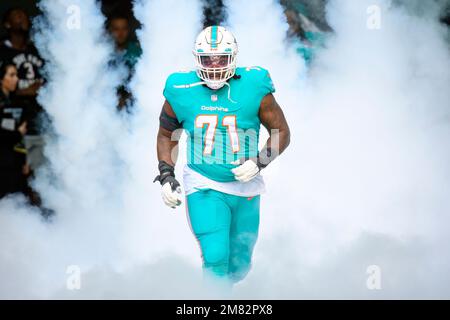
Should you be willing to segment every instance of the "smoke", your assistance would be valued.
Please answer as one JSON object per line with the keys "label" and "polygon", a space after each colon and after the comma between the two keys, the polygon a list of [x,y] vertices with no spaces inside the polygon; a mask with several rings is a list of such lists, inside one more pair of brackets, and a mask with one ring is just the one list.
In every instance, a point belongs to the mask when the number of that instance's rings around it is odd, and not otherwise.
{"label": "smoke", "polygon": [[[391,6],[389,1],[330,1],[327,10],[328,19],[334,31],[305,78],[304,72],[296,57],[285,51],[280,36],[287,27],[275,2],[261,1],[256,9],[243,1],[229,1],[229,25],[238,33],[245,62],[260,64],[269,68],[278,91],[276,96],[285,111],[292,130],[292,144],[283,156],[269,167],[266,176],[269,191],[262,199],[262,233],[257,246],[253,272],[241,288],[243,297],[259,284],[258,297],[311,298],[389,298],[448,297],[449,291],[443,283],[448,282],[447,271],[450,261],[446,248],[447,238],[446,226],[449,221],[449,116],[449,55],[448,44],[444,42],[446,30],[438,24],[437,10],[432,6],[418,16],[411,7]],[[378,266],[382,275],[382,290],[368,290],[366,269],[372,265]],[[370,30],[366,25],[370,16],[367,9],[375,4],[381,13],[381,29]]]}
{"label": "smoke", "polygon": [[[37,223],[36,213],[30,214],[34,210],[23,207],[23,199],[15,197],[1,202],[2,233],[1,264],[3,268],[0,292],[1,297],[49,297],[56,288],[65,285],[67,266],[74,265],[87,269],[97,264],[107,263],[121,255],[120,242],[116,235],[120,234],[123,205],[120,195],[125,174],[123,161],[116,141],[124,131],[124,125],[115,114],[115,89],[124,75],[122,70],[113,71],[107,66],[113,48],[105,39],[103,31],[104,18],[94,1],[42,1],[38,4],[45,15],[35,21],[36,32],[35,37],[36,45],[48,63],[45,71],[49,81],[39,95],[39,100],[52,119],[52,127],[48,137],[45,153],[49,161],[47,166],[38,171],[34,186],[41,194],[44,206],[51,208],[57,213],[52,224]],[[26,279],[23,285],[18,285],[17,280]],[[70,23],[71,19],[75,19],[80,23]]]}
{"label": "smoke", "polygon": [[[244,1],[227,0],[227,23],[240,44],[239,65],[259,65],[269,69],[277,90],[276,97],[285,112],[292,131],[292,146],[264,171],[268,192],[262,197],[261,228],[250,275],[233,290],[235,298],[448,298],[448,236],[450,179],[448,141],[450,137],[449,94],[447,89],[450,80],[448,31],[438,24],[438,9],[434,6],[424,7],[417,15],[417,7],[386,1],[328,1],[327,18],[334,31],[309,70],[285,38],[287,27],[282,7],[273,0]],[[131,88],[136,99],[133,114],[126,116],[117,113],[115,88],[126,75],[125,70],[112,68],[108,63],[114,48],[103,32],[104,17],[95,1],[41,0],[40,5],[44,15],[38,22],[35,39],[39,50],[49,62],[47,66],[48,83],[38,96],[54,123],[45,151],[50,163],[38,173],[35,183],[46,206],[55,210],[56,216],[51,223],[42,221],[35,209],[28,207],[22,196],[13,196],[0,201],[0,298],[189,298],[212,297],[201,285],[200,252],[187,224],[183,207],[174,211],[163,206],[157,185],[152,183],[156,170],[156,136],[164,82],[169,73],[192,66],[191,46],[202,24],[201,1],[135,1],[134,14],[143,26],[138,34],[144,53],[136,68]],[[381,290],[368,290],[366,269],[375,264],[381,271]],[[81,269],[81,290],[67,290],[68,266],[76,265]],[[367,8],[375,3],[381,10],[381,29],[369,29]],[[81,28],[68,28],[69,6],[80,9]],[[182,143],[177,176],[181,178],[181,167],[184,160]]]}
{"label": "smoke", "polygon": [[[67,298],[98,297],[109,298],[123,294],[132,294],[121,283],[131,269],[138,269],[158,261],[157,265],[149,266],[144,275],[150,279],[142,297],[159,297],[158,285],[170,291],[169,277],[152,276],[152,270],[171,270],[166,261],[178,261],[174,273],[190,275],[193,280],[200,272],[191,271],[198,255],[195,243],[176,241],[175,235],[192,236],[179,215],[177,220],[161,202],[158,186],[152,184],[157,167],[154,151],[158,116],[162,103],[161,88],[169,66],[176,67],[184,60],[177,50],[191,44],[200,15],[195,1],[173,10],[174,2],[163,1],[140,4],[136,12],[143,23],[145,34],[140,35],[146,52],[138,68],[134,86],[137,100],[135,115],[125,116],[117,113],[116,88],[128,74],[123,67],[113,67],[110,63],[114,49],[104,32],[104,18],[96,1],[43,1],[39,4],[43,14],[35,23],[35,39],[37,47],[47,61],[46,72],[49,82],[39,95],[39,100],[52,119],[52,127],[48,134],[45,152],[50,163],[39,171],[33,185],[41,194],[44,205],[57,213],[51,223],[41,221],[35,209],[28,207],[21,196],[13,196],[0,202],[2,240],[0,254],[0,297],[13,298]],[[172,50],[157,50],[164,46],[165,37],[172,33],[174,39],[184,33],[179,30],[186,30],[186,35],[178,40]],[[81,290],[68,290],[67,284],[77,272],[81,272]],[[161,13],[176,19],[178,23],[160,19],[149,28],[146,18],[154,22]],[[158,44],[153,46],[145,37],[151,37]],[[183,290],[176,290],[176,294],[183,296]],[[135,281],[143,277],[140,273]]]}

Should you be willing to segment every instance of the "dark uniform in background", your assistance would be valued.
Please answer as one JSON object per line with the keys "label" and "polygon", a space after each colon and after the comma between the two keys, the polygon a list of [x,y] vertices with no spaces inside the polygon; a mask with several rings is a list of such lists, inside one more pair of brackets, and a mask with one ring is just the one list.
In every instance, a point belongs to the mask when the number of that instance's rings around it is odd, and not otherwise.
{"label": "dark uniform in background", "polygon": [[[25,50],[19,50],[12,47],[8,39],[0,43],[0,61],[10,61],[17,67],[19,80],[17,91],[27,89],[33,86],[40,86],[43,82],[43,78],[40,71],[44,65],[44,61],[40,56],[36,48],[30,43]],[[15,99],[15,103],[21,105],[24,109],[24,118],[27,122],[27,134],[25,138],[25,144],[28,151],[27,161],[32,171],[36,169],[44,162],[43,149],[43,139],[41,135],[41,131],[43,116],[43,109],[38,103],[35,95],[16,95]]]}
{"label": "dark uniform in background", "polygon": [[26,161],[25,155],[25,151],[22,146],[23,135],[17,130],[24,121],[24,108],[19,104],[12,102],[10,98],[5,96],[1,89],[0,91],[0,176],[0,198],[13,193],[20,192],[24,192],[26,188],[26,179],[23,173],[23,169]]}
{"label": "dark uniform in background", "polygon": [[[44,163],[44,140],[42,134],[43,117],[44,113],[42,108],[37,102],[37,93],[43,82],[43,78],[41,72],[44,65],[44,61],[31,41],[29,36],[31,27],[31,22],[27,13],[23,8],[17,7],[12,7],[4,15],[2,22],[6,32],[6,38],[0,42],[0,61],[7,61],[15,65],[17,70],[19,79],[17,88],[15,92],[14,104],[21,106],[23,109],[23,119],[27,124],[27,130],[24,140],[26,151],[26,159],[27,165],[24,167],[28,177],[32,176],[35,171]],[[41,201],[39,195],[27,186],[26,194],[29,198],[32,204],[40,206]]]}

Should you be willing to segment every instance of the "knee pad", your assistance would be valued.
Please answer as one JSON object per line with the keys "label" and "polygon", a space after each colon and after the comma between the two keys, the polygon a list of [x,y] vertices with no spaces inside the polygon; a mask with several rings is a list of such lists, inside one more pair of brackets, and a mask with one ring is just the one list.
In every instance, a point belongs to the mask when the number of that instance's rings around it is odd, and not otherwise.
{"label": "knee pad", "polygon": [[205,265],[210,266],[219,265],[228,263],[229,254],[228,249],[225,245],[221,245],[213,244],[203,249],[203,258]]}

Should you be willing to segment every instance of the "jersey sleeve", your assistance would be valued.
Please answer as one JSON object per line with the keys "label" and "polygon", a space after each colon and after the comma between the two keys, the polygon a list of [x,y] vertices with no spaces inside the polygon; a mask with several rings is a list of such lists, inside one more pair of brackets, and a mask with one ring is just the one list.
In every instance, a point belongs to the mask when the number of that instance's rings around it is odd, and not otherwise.
{"label": "jersey sleeve", "polygon": [[273,93],[276,91],[271,77],[269,71],[265,69],[261,68],[261,73],[262,73],[260,81],[260,89],[263,95],[264,96],[268,94]]}
{"label": "jersey sleeve", "polygon": [[176,116],[178,121],[181,123],[183,120],[181,116],[183,112],[180,112],[180,106],[179,102],[180,98],[180,93],[176,91],[175,86],[174,88],[175,80],[174,82],[175,74],[172,74],[167,78],[163,92],[163,95],[167,101],[168,101],[172,108]]}
{"label": "jersey sleeve", "polygon": [[258,102],[258,108],[263,98],[267,95],[275,92],[275,88],[271,77],[269,71],[261,67],[253,67],[251,71],[253,73],[254,81],[256,88],[256,98]]}

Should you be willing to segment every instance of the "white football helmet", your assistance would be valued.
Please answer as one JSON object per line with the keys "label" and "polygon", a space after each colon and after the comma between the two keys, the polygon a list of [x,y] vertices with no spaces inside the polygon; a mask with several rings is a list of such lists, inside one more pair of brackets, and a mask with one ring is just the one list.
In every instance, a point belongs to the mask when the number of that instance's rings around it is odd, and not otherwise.
{"label": "white football helmet", "polygon": [[236,57],[238,52],[238,48],[236,40],[233,34],[222,26],[211,26],[203,30],[198,36],[196,40],[193,52],[196,62],[196,68],[198,77],[204,81],[208,87],[215,90],[219,89],[225,85],[226,81],[235,75],[236,65]]}

